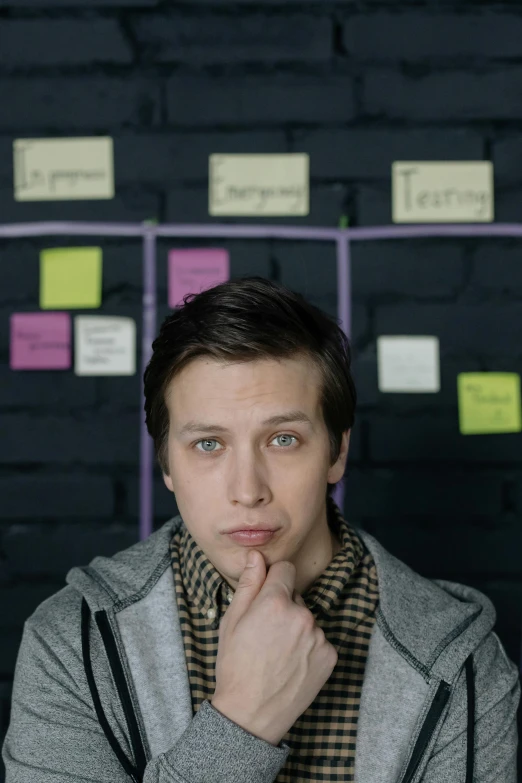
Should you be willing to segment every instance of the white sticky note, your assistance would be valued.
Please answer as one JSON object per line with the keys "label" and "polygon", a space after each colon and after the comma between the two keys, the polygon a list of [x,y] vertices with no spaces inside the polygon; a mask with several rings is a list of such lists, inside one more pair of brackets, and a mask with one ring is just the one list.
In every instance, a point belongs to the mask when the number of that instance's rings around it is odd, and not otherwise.
{"label": "white sticky note", "polygon": [[397,161],[392,164],[392,218],[394,223],[473,222],[492,222],[494,218],[494,197],[493,164],[489,161],[439,162]]}
{"label": "white sticky note", "polygon": [[78,199],[112,199],[114,195],[113,139],[110,137],[72,137],[74,138],[34,139],[17,139],[13,141],[14,173],[14,197],[16,201],[69,200]]}
{"label": "white sticky note", "polygon": [[75,328],[75,374],[81,376],[90,375],[134,375],[136,371],[136,325],[134,319],[126,317],[108,316],[76,316],[74,320]]}
{"label": "white sticky note", "polygon": [[378,376],[378,386],[380,392],[440,392],[440,369],[439,338],[430,336],[382,336],[377,338]]}
{"label": "white sticky note", "polygon": [[309,155],[302,153],[285,154],[213,154],[209,156],[209,214],[213,216],[257,216],[309,215]]}

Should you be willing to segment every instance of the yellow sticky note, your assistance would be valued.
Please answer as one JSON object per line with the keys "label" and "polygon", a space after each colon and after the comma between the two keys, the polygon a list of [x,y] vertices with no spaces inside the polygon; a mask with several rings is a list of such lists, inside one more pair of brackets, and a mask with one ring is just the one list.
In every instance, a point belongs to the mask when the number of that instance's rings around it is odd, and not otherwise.
{"label": "yellow sticky note", "polygon": [[457,378],[459,410],[459,422],[461,434],[466,435],[473,434],[516,433],[522,431],[521,392],[520,374],[515,373],[460,373]]}
{"label": "yellow sticky note", "polygon": [[98,308],[101,304],[102,272],[102,249],[98,247],[73,247],[71,248],[55,248],[42,250],[40,254],[40,308],[47,309]]}

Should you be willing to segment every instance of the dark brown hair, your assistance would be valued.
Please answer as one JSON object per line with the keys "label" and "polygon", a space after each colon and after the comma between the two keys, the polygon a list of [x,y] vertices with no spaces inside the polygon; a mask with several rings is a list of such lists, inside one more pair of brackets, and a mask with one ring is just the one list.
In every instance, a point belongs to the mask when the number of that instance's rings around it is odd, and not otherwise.
{"label": "dark brown hair", "polygon": [[[159,334],[152,344],[153,353],[143,375],[147,429],[153,440],[158,463],[163,473],[169,475],[168,456],[169,415],[164,395],[171,381],[191,361],[204,355],[221,362],[246,362],[261,359],[295,358],[302,356],[310,358],[319,369],[321,380],[319,392],[324,421],[329,434],[331,467],[339,457],[343,432],[352,428],[355,419],[356,391],[350,370],[351,356],[349,342],[338,322],[294,292],[280,284],[258,276],[231,279],[197,294],[188,294],[183,297],[183,303],[164,319]],[[333,492],[335,484],[327,484],[326,497]]]}

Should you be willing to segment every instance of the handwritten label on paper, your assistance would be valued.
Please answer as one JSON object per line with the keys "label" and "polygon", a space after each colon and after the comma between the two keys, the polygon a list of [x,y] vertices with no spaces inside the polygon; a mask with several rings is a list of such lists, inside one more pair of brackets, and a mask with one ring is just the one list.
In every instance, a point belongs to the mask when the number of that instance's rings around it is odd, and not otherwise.
{"label": "handwritten label on paper", "polygon": [[61,312],[51,313],[29,313],[12,313],[10,319],[10,369],[15,370],[69,369],[71,365],[71,325],[70,314]]}
{"label": "handwritten label on paper", "polygon": [[183,297],[190,293],[198,293],[228,280],[230,276],[229,250],[221,248],[192,248],[190,249],[173,249],[168,252],[168,303],[170,308],[183,307]]}
{"label": "handwritten label on paper", "polygon": [[378,372],[378,387],[380,392],[404,392],[408,393],[425,392],[440,392],[440,372],[439,341],[438,337],[424,336],[382,336],[377,338]]}
{"label": "handwritten label on paper", "polygon": [[80,137],[76,138],[32,139],[17,139],[13,141],[14,169],[15,186],[14,195],[16,201],[64,200],[79,199],[110,199],[114,197],[113,142],[112,137]]}
{"label": "handwritten label on paper", "polygon": [[493,168],[491,161],[453,162],[427,162],[399,161],[392,164],[392,218],[394,223],[473,222],[491,222],[494,218],[494,205]]}
{"label": "handwritten label on paper", "polygon": [[474,434],[515,433],[522,431],[521,391],[520,375],[516,373],[460,373],[457,377],[460,433],[464,435]]}
{"label": "handwritten label on paper", "polygon": [[133,318],[114,316],[75,316],[75,374],[80,376],[89,375],[134,375],[136,371],[136,324]]}
{"label": "handwritten label on paper", "polygon": [[209,214],[215,216],[231,215],[240,216],[258,216],[309,215],[309,155],[302,153],[289,154],[212,154],[209,158]]}

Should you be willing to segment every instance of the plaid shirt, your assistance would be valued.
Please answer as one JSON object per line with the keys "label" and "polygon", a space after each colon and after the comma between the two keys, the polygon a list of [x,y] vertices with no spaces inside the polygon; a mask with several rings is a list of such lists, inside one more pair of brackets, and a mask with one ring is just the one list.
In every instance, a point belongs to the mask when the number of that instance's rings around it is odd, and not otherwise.
{"label": "plaid shirt", "polygon": [[[302,597],[329,641],[338,651],[338,662],[332,674],[312,703],[282,739],[292,749],[275,783],[289,783],[293,781],[353,781],[358,717],[366,661],[379,597],[376,567],[371,555],[353,528],[347,524],[334,500],[327,498],[328,525],[341,543],[342,548]],[[233,596],[233,591],[182,524],[171,540],[169,546],[194,715],[204,700],[211,700],[215,690],[215,668],[220,620]]]}

